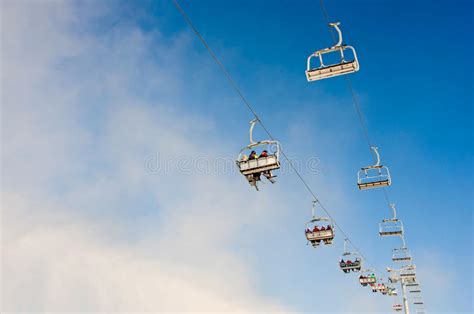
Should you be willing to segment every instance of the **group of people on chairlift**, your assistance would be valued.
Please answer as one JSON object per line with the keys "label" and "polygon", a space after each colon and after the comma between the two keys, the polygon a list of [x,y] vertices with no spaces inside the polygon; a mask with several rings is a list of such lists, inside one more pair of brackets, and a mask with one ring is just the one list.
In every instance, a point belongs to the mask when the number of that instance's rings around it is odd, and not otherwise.
{"label": "group of people on chairlift", "polygon": [[245,155],[246,154],[242,155],[241,161],[244,161],[256,159],[263,157],[268,157],[268,151],[264,149],[260,155],[257,155],[256,151],[252,150],[249,156]]}
{"label": "group of people on chairlift", "polygon": [[359,280],[362,280],[372,278],[375,280],[376,278],[374,274],[371,274],[367,276],[360,275]]}
{"label": "group of people on chairlift", "polygon": [[[260,176],[263,174],[271,183],[275,183],[274,177],[270,170],[266,170],[268,171],[258,172],[254,173],[247,176],[247,179],[255,185],[257,181],[261,181]],[[263,150],[260,155],[257,155],[256,151],[252,150],[249,156],[245,155],[246,154],[242,155],[241,160],[242,162],[250,160],[256,160],[260,158],[268,157],[269,155],[267,150]]]}
{"label": "group of people on chairlift", "polygon": [[355,261],[351,261],[351,260],[344,261],[344,259],[341,259],[340,264],[342,266],[358,266],[360,265],[360,261],[359,258],[356,258]]}
{"label": "group of people on chairlift", "polygon": [[310,228],[306,228],[305,233],[312,233],[321,231],[332,230],[332,229],[331,225],[327,225],[327,227],[322,226],[319,228],[315,225],[313,229],[311,230]]}

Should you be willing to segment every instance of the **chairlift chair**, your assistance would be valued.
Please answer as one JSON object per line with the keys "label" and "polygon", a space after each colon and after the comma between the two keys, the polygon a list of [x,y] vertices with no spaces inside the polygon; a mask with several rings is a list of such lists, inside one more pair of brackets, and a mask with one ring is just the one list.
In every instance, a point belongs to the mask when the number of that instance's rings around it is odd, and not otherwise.
{"label": "chairlift chair", "polygon": [[[274,140],[267,140],[256,142],[253,139],[253,128],[258,120],[256,119],[250,121],[250,144],[242,149],[238,155],[236,163],[241,174],[245,176],[251,186],[255,187],[258,192],[258,181],[261,181],[261,174],[268,179],[271,183],[275,183],[275,177],[271,172],[280,168],[280,150],[281,150],[279,142]],[[253,159],[249,159],[244,153],[248,151],[254,150],[258,147],[265,147],[269,154],[263,158],[263,156]]]}
{"label": "chairlift chair", "polygon": [[392,257],[392,261],[397,263],[410,262],[411,262],[412,258],[409,252],[407,247],[403,246],[404,247],[393,249],[392,252],[393,252]]}
{"label": "chairlift chair", "polygon": [[389,291],[389,287],[384,283],[382,283],[378,285],[378,289],[382,294],[383,295],[387,295]]}
{"label": "chairlift chair", "polygon": [[[307,60],[307,66],[306,75],[308,82],[319,80],[355,72],[359,70],[359,63],[355,49],[351,46],[342,44],[342,33],[339,27],[340,23],[336,22],[337,23],[329,23],[329,26],[335,28],[338,34],[338,42],[332,47],[319,50],[310,55]],[[328,54],[334,52],[340,52],[340,62],[335,64],[325,65],[323,61],[323,55]],[[348,50],[352,50],[353,60],[349,61],[345,59],[344,51]],[[311,68],[311,59],[315,57],[319,58],[319,67]]]}
{"label": "chairlift chair", "polygon": [[341,260],[339,263],[341,269],[344,273],[348,273],[352,271],[357,272],[361,271],[362,263],[362,259],[360,255],[356,253],[352,253],[347,250],[347,245],[348,239],[344,239],[344,251],[342,255]]}
{"label": "chairlift chair", "polygon": [[375,284],[370,284],[370,286],[372,290],[373,294],[374,293],[378,292],[377,285],[378,284],[373,283]]}
{"label": "chairlift chair", "polygon": [[416,283],[416,274],[414,269],[408,268],[409,269],[405,269],[401,270],[400,274],[400,278],[407,284],[407,287],[409,283],[410,284]]}
{"label": "chairlift chair", "polygon": [[386,290],[385,284],[381,283],[377,283],[379,284],[375,284],[371,285],[373,291],[375,288],[375,292],[382,292],[380,293],[385,294],[387,293]]}
{"label": "chairlift chair", "polygon": [[306,225],[305,231],[306,239],[311,243],[314,248],[318,247],[322,240],[325,245],[331,245],[335,235],[334,226],[331,219],[324,217],[318,217],[315,215],[316,205],[317,201],[313,201],[312,212],[312,218]]}
{"label": "chairlift chair", "polygon": [[398,292],[396,288],[389,284],[387,285],[388,295],[391,296],[397,296],[398,294]]}
{"label": "chairlift chair", "polygon": [[403,225],[402,221],[397,219],[396,217],[396,213],[395,204],[390,204],[390,206],[393,212],[393,217],[389,219],[384,219],[379,225],[379,235],[383,237],[388,236],[402,236],[403,234]]}
{"label": "chairlift chair", "polygon": [[393,310],[398,312],[401,311],[402,311],[403,307],[401,304],[394,304],[393,306]]}
{"label": "chairlift chair", "polygon": [[373,272],[369,269],[366,269],[361,271],[361,275],[359,277],[359,282],[362,286],[366,287],[364,286],[375,284],[377,281],[376,277]]}
{"label": "chairlift chair", "polygon": [[376,159],[376,163],[373,165],[361,168],[358,172],[358,189],[362,190],[374,188],[390,186],[391,184],[391,178],[389,170],[386,166],[380,165],[380,157],[377,147],[370,147],[374,152]]}
{"label": "chairlift chair", "polygon": [[420,292],[420,294],[416,294],[413,298],[413,304],[419,306],[417,307],[422,307],[424,305],[424,301],[423,297]]}

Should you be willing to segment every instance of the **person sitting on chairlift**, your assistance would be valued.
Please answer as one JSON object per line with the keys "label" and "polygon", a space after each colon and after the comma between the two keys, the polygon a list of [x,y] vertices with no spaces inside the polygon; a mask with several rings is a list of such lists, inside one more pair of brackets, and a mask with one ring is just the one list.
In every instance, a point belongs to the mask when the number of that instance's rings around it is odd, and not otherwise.
{"label": "person sitting on chairlift", "polygon": [[257,159],[257,153],[255,151],[251,151],[250,155],[249,156],[249,160],[256,159]]}
{"label": "person sitting on chairlift", "polygon": [[259,157],[259,158],[262,157],[268,157],[268,153],[267,150],[263,150]]}
{"label": "person sitting on chairlift", "polygon": [[332,228],[329,224],[326,228],[326,230],[331,230]]}
{"label": "person sitting on chairlift", "polygon": [[306,233],[311,233],[313,232],[309,229],[311,228],[306,228],[305,233],[308,234]]}
{"label": "person sitting on chairlift", "polygon": [[319,232],[320,231],[317,226],[314,226],[313,231],[314,232]]}
{"label": "person sitting on chairlift", "polygon": [[254,181],[260,181],[260,178],[261,174],[259,171],[258,173],[254,173],[253,176]]}
{"label": "person sitting on chairlift", "polygon": [[243,154],[241,158],[241,161],[246,162],[244,161],[248,161],[249,157],[247,155]]}
{"label": "person sitting on chairlift", "polygon": [[325,231],[326,230],[324,226],[322,226],[320,230],[323,231]]}

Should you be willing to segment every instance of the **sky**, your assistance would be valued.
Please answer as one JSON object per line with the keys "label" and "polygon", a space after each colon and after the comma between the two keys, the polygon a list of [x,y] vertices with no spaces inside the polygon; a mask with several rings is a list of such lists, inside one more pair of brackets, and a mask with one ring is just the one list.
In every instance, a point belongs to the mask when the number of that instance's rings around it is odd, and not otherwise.
{"label": "sky", "polygon": [[[334,245],[315,249],[305,244],[304,225],[311,217],[311,196],[284,161],[275,185],[263,184],[258,193],[250,187],[232,164],[240,149],[248,144],[248,121],[253,117],[170,1],[5,1],[1,2],[1,237],[0,308],[2,312],[234,312],[389,313],[396,299],[375,294],[359,285],[356,274],[343,274],[337,265],[343,250],[343,235],[336,230]],[[361,70],[349,76],[361,105],[372,142],[379,147],[382,162],[390,168],[393,183],[387,192],[405,226],[407,244],[413,255],[428,312],[468,313],[473,311],[472,225],[473,193],[473,83],[472,52],[473,5],[472,1],[333,1],[325,1],[330,18],[341,22],[344,41],[357,49]],[[358,191],[356,184],[356,171],[372,161],[349,91],[343,77],[308,83],[304,73],[308,54],[332,44],[318,1],[184,1],[179,2],[216,53],[259,115],[327,209],[380,276],[386,277],[385,267],[391,267],[391,249],[401,246],[400,240],[378,237],[378,223],[390,215],[382,190]],[[257,125],[254,136],[262,140],[266,135]]]}

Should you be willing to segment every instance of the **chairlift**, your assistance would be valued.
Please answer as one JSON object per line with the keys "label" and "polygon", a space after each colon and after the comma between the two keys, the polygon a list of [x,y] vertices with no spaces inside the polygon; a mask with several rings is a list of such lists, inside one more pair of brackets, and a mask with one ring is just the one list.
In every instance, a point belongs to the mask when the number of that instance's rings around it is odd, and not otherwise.
{"label": "chairlift", "polygon": [[415,299],[413,303],[415,305],[424,305],[424,302],[422,298],[417,298],[419,299]]}
{"label": "chairlift", "polygon": [[396,213],[395,204],[390,204],[390,206],[393,212],[393,217],[389,219],[384,219],[379,225],[379,235],[382,236],[402,236],[403,234],[403,225],[402,221],[397,219],[396,217]]}
{"label": "chairlift", "polygon": [[312,210],[312,219],[306,224],[305,233],[307,240],[311,243],[314,248],[318,247],[322,240],[325,245],[331,245],[335,234],[334,230],[334,226],[331,219],[326,217],[318,217],[315,215],[316,205],[317,201],[313,201]]}
{"label": "chairlift", "polygon": [[[307,60],[307,66],[306,75],[308,82],[319,80],[355,72],[359,70],[359,63],[355,49],[351,46],[346,45],[342,43],[342,33],[339,27],[340,23],[336,22],[337,23],[329,23],[329,27],[334,27],[338,34],[338,42],[332,47],[319,50],[310,55]],[[340,62],[335,64],[325,65],[323,61],[323,55],[338,51],[340,54]],[[352,50],[353,60],[349,61],[345,59],[344,50]],[[319,60],[319,67],[311,68],[311,59],[316,56]]]}
{"label": "chairlift", "polygon": [[385,284],[383,283],[380,283],[376,284],[371,284],[372,291],[375,292],[381,292],[383,294],[387,294],[387,290]]}
{"label": "chairlift", "polygon": [[397,263],[410,262],[411,262],[412,258],[409,252],[407,247],[403,246],[404,247],[393,249],[392,252],[393,252],[392,257],[392,261]]}
{"label": "chairlift", "polygon": [[416,276],[415,269],[416,269],[415,265],[409,265],[401,270],[400,273],[400,277],[407,285],[408,286],[413,286],[408,284],[412,284],[416,283]]}
{"label": "chairlift", "polygon": [[376,163],[373,165],[361,168],[358,172],[358,188],[361,190],[389,186],[391,185],[391,177],[389,171],[389,169],[385,166],[380,165],[380,157],[377,147],[370,147],[374,152],[376,159]]}
{"label": "chairlift", "polygon": [[361,275],[359,277],[359,282],[362,286],[366,287],[364,286],[375,284],[377,281],[375,274],[369,269],[366,269],[361,271]]}
{"label": "chairlift", "polygon": [[378,284],[373,283],[375,284],[370,284],[370,286],[372,290],[373,294],[374,293],[378,292],[377,285]]}
{"label": "chairlift", "polygon": [[391,296],[397,296],[398,294],[398,293],[397,289],[393,286],[389,284],[387,284],[388,295]]}
{"label": "chairlift", "polygon": [[383,295],[387,295],[389,291],[389,289],[385,283],[381,283],[383,284],[379,284],[379,292],[383,293],[381,294]]}
{"label": "chairlift", "polygon": [[[255,142],[253,139],[253,129],[258,119],[254,119],[250,121],[250,144],[242,149],[238,155],[236,163],[240,171],[246,178],[251,186],[255,187],[257,191],[259,190],[257,184],[261,179],[262,174],[270,183],[275,183],[276,176],[272,174],[272,171],[280,168],[280,150],[281,150],[279,142],[274,140],[267,140]],[[262,150],[267,152],[266,156],[259,156],[250,154],[246,155],[245,153],[256,150],[258,148],[265,148]]]}
{"label": "chairlift", "polygon": [[394,304],[393,306],[393,310],[398,312],[401,311],[402,311],[403,307],[401,304]]}
{"label": "chairlift", "polygon": [[347,250],[347,245],[348,239],[344,239],[344,251],[342,255],[341,260],[339,263],[341,269],[344,273],[357,272],[361,271],[362,263],[362,259],[359,254],[355,253],[352,253]]}

